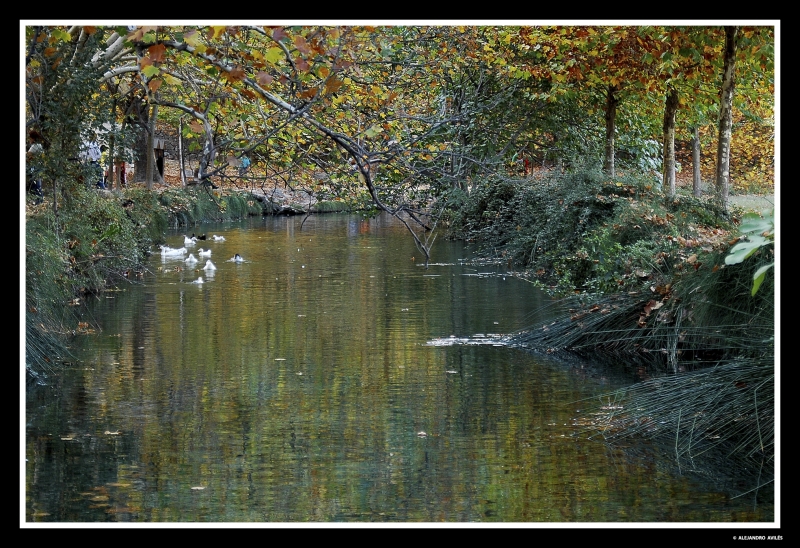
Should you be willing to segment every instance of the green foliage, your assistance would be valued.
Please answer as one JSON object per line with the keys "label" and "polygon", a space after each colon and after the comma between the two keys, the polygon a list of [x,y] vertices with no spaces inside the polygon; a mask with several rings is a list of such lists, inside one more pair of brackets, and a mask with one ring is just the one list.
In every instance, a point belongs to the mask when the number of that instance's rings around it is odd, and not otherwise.
{"label": "green foliage", "polygon": [[342,212],[350,210],[345,202],[341,201],[319,201],[315,207],[316,211],[321,212]]}
{"label": "green foliage", "polygon": [[239,219],[249,216],[263,214],[263,210],[259,203],[249,198],[246,193],[232,192],[223,194],[204,187],[193,186],[185,188],[168,188],[157,194],[158,201],[167,213],[167,226],[186,226],[205,221],[221,221]]}
{"label": "green foliage", "polygon": [[522,271],[555,293],[632,291],[656,285],[665,285],[698,262],[697,254],[721,249],[720,233],[733,226],[724,212],[710,201],[682,196],[669,200],[654,191],[652,181],[632,176],[609,181],[599,170],[578,173],[552,174],[527,180],[511,179],[489,180],[468,194],[452,195],[451,203],[454,207],[448,218],[452,236],[476,242],[484,260],[489,259]]}
{"label": "green foliage", "polygon": [[144,258],[161,235],[165,217],[159,214],[152,197],[143,191],[130,191],[124,196],[109,196],[78,186],[60,210],[58,224],[51,208],[44,204],[33,209],[26,218],[25,233],[26,265],[26,365],[30,378],[42,382],[68,354],[63,337],[79,328],[84,296],[101,291],[109,285],[134,281],[143,269]]}
{"label": "green foliage", "polygon": [[57,238],[53,229],[54,220],[51,211],[45,210],[43,214],[29,218],[25,228],[25,318],[25,361],[28,379],[43,383],[57,365],[68,353],[60,335],[78,322],[76,309],[65,305],[74,294],[74,288],[69,278],[65,273],[69,271],[69,255],[61,239]]}
{"label": "green foliage", "polygon": [[126,189],[121,200],[126,215],[137,229],[137,234],[141,241],[141,246],[146,249],[150,249],[155,245],[163,242],[163,236],[168,226],[168,217],[167,213],[160,203],[156,194],[143,188]]}
{"label": "green foliage", "polygon": [[[593,267],[587,250],[580,251],[587,237],[605,224],[609,225],[619,206],[645,191],[630,182],[609,183],[600,170],[558,174],[554,173],[528,180],[514,179],[490,179],[472,189],[471,194],[459,196],[459,211],[452,212],[450,220],[451,235],[479,243],[479,250],[484,256],[528,271],[570,290],[586,281]],[[615,261],[611,253],[612,249],[598,239],[595,244],[604,255],[603,261]]]}
{"label": "green foliage", "polygon": [[204,190],[170,189],[159,194],[143,189],[129,189],[121,194],[102,193],[77,185],[59,211],[59,232],[54,229],[56,224],[52,209],[45,204],[30,209],[25,226],[26,266],[26,365],[30,379],[42,382],[51,374],[56,364],[68,357],[63,335],[75,331],[83,320],[81,316],[83,299],[88,294],[98,293],[108,286],[135,282],[144,268],[145,259],[156,244],[163,242],[163,234],[170,224],[241,218],[247,215],[262,214],[262,208],[241,192],[218,197]]}
{"label": "green foliage", "polygon": [[151,233],[131,218],[123,206],[124,198],[108,198],[96,191],[79,188],[74,192],[71,207],[61,209],[62,232],[71,265],[69,276],[79,285],[73,288],[73,292],[95,292],[105,287],[108,282],[114,282],[128,277],[131,271],[138,269],[153,242]]}
{"label": "green foliage", "polygon": [[[729,253],[725,258],[725,265],[731,265],[738,264],[754,255],[762,249],[774,245],[774,213],[768,216],[763,217],[756,213],[747,213],[740,227],[743,238],[731,248]],[[753,275],[753,283],[751,291],[751,297],[756,294],[764,281],[766,274],[774,265],[774,261],[760,266]]]}

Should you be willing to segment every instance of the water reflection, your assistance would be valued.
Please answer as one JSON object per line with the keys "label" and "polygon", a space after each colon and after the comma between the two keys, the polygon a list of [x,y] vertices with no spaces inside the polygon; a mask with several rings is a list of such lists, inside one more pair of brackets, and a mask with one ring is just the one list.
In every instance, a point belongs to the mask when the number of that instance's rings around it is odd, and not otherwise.
{"label": "water reflection", "polygon": [[[366,220],[355,216],[329,215],[306,218],[271,218],[203,228],[226,239],[204,241],[218,261],[214,273],[155,253],[146,283],[108,294],[91,308],[101,332],[75,338],[73,349],[81,358],[59,382],[58,391],[32,391],[27,402],[26,463],[26,521],[252,522],[363,521],[395,522],[529,522],[770,521],[773,506],[734,500],[700,478],[674,473],[645,444],[634,457],[599,442],[575,438],[570,424],[582,400],[629,381],[597,375],[496,344],[429,344],[449,339],[486,340],[541,320],[533,315],[547,300],[530,285],[511,277],[491,276],[459,263],[468,254],[459,243],[438,241],[428,270],[404,229],[385,216]],[[170,246],[182,244],[183,230],[168,236]],[[226,261],[237,253],[247,259],[241,263]]]}

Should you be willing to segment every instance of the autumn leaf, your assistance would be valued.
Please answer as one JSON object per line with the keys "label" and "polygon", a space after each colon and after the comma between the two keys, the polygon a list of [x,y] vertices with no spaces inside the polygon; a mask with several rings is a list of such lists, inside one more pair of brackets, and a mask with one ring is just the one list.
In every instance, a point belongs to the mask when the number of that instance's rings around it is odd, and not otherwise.
{"label": "autumn leaf", "polygon": [[304,91],[297,95],[302,99],[312,100],[317,94],[318,90],[315,88],[311,88],[313,89],[308,89]]}
{"label": "autumn leaf", "polygon": [[339,90],[344,82],[334,77],[326,81],[325,86],[325,93],[333,93]]}
{"label": "autumn leaf", "polygon": [[147,48],[147,56],[154,62],[164,62],[164,55],[166,51],[166,47],[162,44],[157,44]]}
{"label": "autumn leaf", "polygon": [[200,33],[196,30],[191,30],[183,34],[185,35],[183,37],[185,43],[193,47],[195,47],[199,45],[201,38]]}
{"label": "autumn leaf", "polygon": [[150,66],[147,66],[142,69],[142,73],[148,78],[152,78],[160,73],[160,69],[157,67],[152,65],[148,65]]}
{"label": "autumn leaf", "polygon": [[217,39],[226,31],[227,27],[225,26],[211,26],[209,30],[210,30],[210,39],[215,40],[213,39]]}
{"label": "autumn leaf", "polygon": [[148,82],[148,87],[152,93],[158,90],[161,86],[164,80],[160,79],[153,79]]}
{"label": "autumn leaf", "polygon": [[265,58],[267,62],[274,64],[276,63],[284,57],[284,53],[282,49],[278,47],[273,47],[268,49],[265,53]]}
{"label": "autumn leaf", "polygon": [[268,73],[263,71],[259,71],[256,76],[256,80],[259,85],[263,87],[267,87],[273,82],[274,78]]}
{"label": "autumn leaf", "polygon": [[307,61],[303,58],[298,56],[295,60],[295,64],[298,70],[305,72],[309,72],[310,66]]}
{"label": "autumn leaf", "polygon": [[306,41],[304,37],[300,35],[296,35],[293,40],[294,44],[298,51],[304,55],[308,55],[311,51],[311,50]]}
{"label": "autumn leaf", "polygon": [[178,86],[182,84],[182,81],[178,78],[177,78],[170,74],[164,74],[164,80],[169,84],[174,86]]}
{"label": "autumn leaf", "polygon": [[244,70],[238,66],[232,69],[228,72],[226,76],[228,80],[233,81],[240,81],[244,79],[246,75]]}
{"label": "autumn leaf", "polygon": [[284,39],[284,38],[288,38],[288,36],[285,32],[285,29],[282,27],[276,27],[275,29],[274,27],[272,34],[272,38],[277,41],[280,41]]}

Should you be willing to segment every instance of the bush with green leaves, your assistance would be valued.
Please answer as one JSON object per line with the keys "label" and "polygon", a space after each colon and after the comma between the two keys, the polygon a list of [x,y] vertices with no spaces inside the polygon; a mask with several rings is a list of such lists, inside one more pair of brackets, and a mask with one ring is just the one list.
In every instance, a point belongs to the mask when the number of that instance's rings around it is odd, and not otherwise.
{"label": "bush with green leaves", "polygon": [[205,187],[192,186],[185,188],[176,187],[168,188],[157,194],[157,199],[166,211],[168,225],[173,227],[186,226],[205,221],[220,221],[240,219],[250,216],[263,214],[263,207],[245,192],[235,192],[221,193]]}
{"label": "bush with green leaves", "polygon": [[[725,259],[725,265],[731,265],[738,264],[751,257],[762,257],[761,263],[753,275],[753,283],[750,296],[755,296],[765,279],[766,275],[774,266],[774,242],[775,234],[774,213],[763,217],[756,213],[746,214],[739,229],[743,237],[730,249],[730,253]],[[760,253],[763,249],[769,253]]]}
{"label": "bush with green leaves", "polygon": [[[646,183],[634,177],[610,180],[599,169],[577,173],[553,173],[530,179],[491,179],[475,187],[469,195],[461,198],[459,209],[450,215],[451,236],[478,242],[479,253],[535,274],[547,286],[570,292],[577,286],[585,285],[598,264],[608,274],[609,261],[614,262],[620,250],[613,246],[630,244],[645,236],[640,228],[628,227],[614,221],[630,204],[646,198],[649,193]],[[597,249],[587,249],[585,243],[592,236]],[[601,261],[594,253],[603,253]],[[603,238],[611,238],[607,244]]]}

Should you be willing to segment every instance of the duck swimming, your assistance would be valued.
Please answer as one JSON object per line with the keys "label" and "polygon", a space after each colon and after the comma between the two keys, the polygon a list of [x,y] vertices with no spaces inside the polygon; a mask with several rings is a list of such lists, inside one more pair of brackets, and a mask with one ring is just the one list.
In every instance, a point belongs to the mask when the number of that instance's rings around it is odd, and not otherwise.
{"label": "duck swimming", "polygon": [[203,269],[206,270],[216,270],[217,268],[212,262],[209,258],[206,263]]}
{"label": "duck swimming", "polygon": [[188,257],[184,261],[188,264],[193,264],[198,262],[198,260],[194,255],[190,253]]}
{"label": "duck swimming", "polygon": [[195,236],[194,232],[192,235],[192,239],[201,240],[205,240],[207,239],[207,235],[205,234],[203,234],[199,236]]}
{"label": "duck swimming", "polygon": [[201,247],[198,251],[198,256],[201,257],[210,257],[211,255],[211,250],[205,250],[202,248]]}
{"label": "duck swimming", "polygon": [[238,253],[234,255],[234,257],[230,259],[230,261],[240,263],[244,262],[244,260]]}
{"label": "duck swimming", "polygon": [[196,243],[196,239],[194,237],[190,238],[188,236],[184,235],[184,245],[193,245]]}
{"label": "duck swimming", "polygon": [[201,275],[198,279],[191,282],[193,284],[200,284],[204,283],[202,276]]}
{"label": "duck swimming", "polygon": [[225,240],[224,236],[212,235],[213,240],[216,241],[225,241]]}
{"label": "duck swimming", "polygon": [[173,256],[182,255],[186,253],[187,251],[185,247],[177,248],[171,248],[168,246],[161,246],[161,252],[162,256]]}

